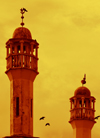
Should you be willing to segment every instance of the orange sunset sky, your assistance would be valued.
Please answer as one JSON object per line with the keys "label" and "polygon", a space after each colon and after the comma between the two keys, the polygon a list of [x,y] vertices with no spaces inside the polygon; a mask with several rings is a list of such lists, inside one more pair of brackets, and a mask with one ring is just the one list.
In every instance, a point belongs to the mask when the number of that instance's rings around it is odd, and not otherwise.
{"label": "orange sunset sky", "polygon": [[[73,96],[74,92],[77,87],[81,86],[81,82],[86,72],[86,82],[85,86],[90,89],[91,93],[96,99],[96,103],[95,105],[96,111],[95,115],[100,115],[100,0],[15,0],[1,0],[0,3],[0,138],[10,135],[10,83],[6,74],[4,73],[6,69],[6,51],[5,44],[8,39],[12,37],[14,30],[18,27],[20,27],[21,19],[20,8],[25,8],[29,11],[24,14],[25,18],[24,20],[26,29],[27,27],[31,32],[33,39],[36,39],[39,44],[39,57],[38,68],[39,74],[36,78],[34,84],[34,136],[37,136],[41,138],[73,138],[73,131],[71,126],[68,122],[70,117],[70,105],[69,98]],[[100,119],[98,119],[92,130],[92,138],[100,138]],[[39,118],[42,116],[46,116],[45,120],[40,121]],[[45,126],[45,122],[49,122],[52,126]]]}

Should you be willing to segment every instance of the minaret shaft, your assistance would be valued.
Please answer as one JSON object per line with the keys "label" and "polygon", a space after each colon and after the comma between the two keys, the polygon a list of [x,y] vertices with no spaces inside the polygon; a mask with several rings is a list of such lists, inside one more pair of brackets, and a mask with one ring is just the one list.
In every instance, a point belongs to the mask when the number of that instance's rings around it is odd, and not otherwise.
{"label": "minaret shaft", "polygon": [[19,135],[20,134],[25,135],[29,135],[33,136],[33,106],[32,108],[33,102],[33,82],[29,80],[21,79],[15,79],[10,82],[10,98],[11,96],[10,103],[10,119],[11,117],[10,122],[10,135],[15,135],[15,134]]}
{"label": "minaret shaft", "polygon": [[94,122],[93,121],[83,120],[79,121],[81,120],[75,120],[71,122],[71,126],[72,124],[74,138],[91,138],[91,130],[94,124]]}
{"label": "minaret shaft", "polygon": [[9,78],[10,82],[10,135],[20,135],[33,136],[33,82],[37,74],[33,71],[28,69],[22,69],[18,68],[20,69],[10,69],[10,70],[6,72]]}

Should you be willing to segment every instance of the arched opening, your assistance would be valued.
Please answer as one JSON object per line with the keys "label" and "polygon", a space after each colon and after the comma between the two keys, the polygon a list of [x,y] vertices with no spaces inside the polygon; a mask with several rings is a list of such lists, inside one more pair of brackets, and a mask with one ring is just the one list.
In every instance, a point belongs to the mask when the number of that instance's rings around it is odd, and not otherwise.
{"label": "arched opening", "polygon": [[30,55],[30,63],[29,67],[32,68],[31,61],[32,63],[32,57]]}
{"label": "arched opening", "polygon": [[36,48],[34,48],[33,53],[33,55],[36,55]]}
{"label": "arched opening", "polygon": [[12,52],[14,55],[14,47],[12,47]]}
{"label": "arched opening", "polygon": [[20,53],[20,45],[18,45],[17,48],[17,53]]}
{"label": "arched opening", "polygon": [[91,107],[93,110],[94,102],[93,104],[94,101],[92,99]]}
{"label": "arched opening", "polygon": [[31,54],[31,48],[30,44],[28,48],[29,50],[29,54]]}
{"label": "arched opening", "polygon": [[23,48],[23,52],[26,53],[26,46],[24,44]]}
{"label": "arched opening", "polygon": [[14,67],[14,56],[12,56],[12,67]]}
{"label": "arched opening", "polygon": [[86,100],[84,100],[84,106],[82,107],[86,107]]}
{"label": "arched opening", "polygon": [[79,103],[79,107],[82,107],[82,100],[80,100]]}
{"label": "arched opening", "polygon": [[74,107],[74,98],[72,101],[72,110]]}

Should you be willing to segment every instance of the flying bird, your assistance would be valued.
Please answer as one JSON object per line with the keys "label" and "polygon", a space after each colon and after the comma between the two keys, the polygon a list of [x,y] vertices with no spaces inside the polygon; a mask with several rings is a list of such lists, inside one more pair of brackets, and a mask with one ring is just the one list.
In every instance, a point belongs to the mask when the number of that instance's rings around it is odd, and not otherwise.
{"label": "flying bird", "polygon": [[27,12],[29,12],[24,8],[22,9]]}
{"label": "flying bird", "polygon": [[44,120],[45,117],[44,116],[39,119],[40,120]]}
{"label": "flying bird", "polygon": [[46,123],[45,126],[50,126],[50,123]]}
{"label": "flying bird", "polygon": [[100,116],[100,115],[96,117],[93,119],[98,119]]}

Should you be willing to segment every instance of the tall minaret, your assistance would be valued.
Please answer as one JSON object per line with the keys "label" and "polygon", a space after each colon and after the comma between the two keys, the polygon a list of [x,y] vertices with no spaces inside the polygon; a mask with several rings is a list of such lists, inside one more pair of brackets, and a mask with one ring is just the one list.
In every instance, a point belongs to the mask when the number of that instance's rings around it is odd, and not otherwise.
{"label": "tall minaret", "polygon": [[35,79],[35,78],[38,74],[38,64],[37,66],[38,58],[38,45],[39,45],[36,40],[33,40],[30,32],[27,28],[23,27],[23,24],[24,26],[23,20],[24,16],[23,15],[25,11],[27,11],[25,8],[21,9],[22,17],[22,21],[21,25],[22,27],[16,28],[13,34],[13,37],[6,42],[7,55],[6,59],[7,63],[6,69],[7,67],[6,73],[10,81],[10,134],[12,137],[15,136],[19,136],[24,137],[22,136],[29,137],[33,137],[33,83]]}
{"label": "tall minaret", "polygon": [[91,130],[93,126],[96,121],[94,121],[95,104],[95,99],[92,95],[91,97],[91,93],[89,89],[83,86],[83,84],[85,84],[86,83],[85,78],[85,76],[81,82],[82,82],[82,86],[82,87],[77,88],[74,93],[74,96],[70,98],[71,108],[70,106],[70,110],[71,116],[70,114],[70,119],[69,123],[70,123],[73,129],[73,133],[74,137],[72,138],[91,138]]}

